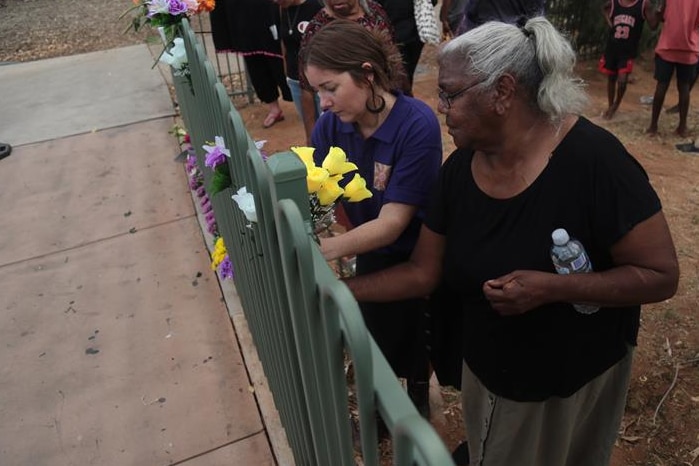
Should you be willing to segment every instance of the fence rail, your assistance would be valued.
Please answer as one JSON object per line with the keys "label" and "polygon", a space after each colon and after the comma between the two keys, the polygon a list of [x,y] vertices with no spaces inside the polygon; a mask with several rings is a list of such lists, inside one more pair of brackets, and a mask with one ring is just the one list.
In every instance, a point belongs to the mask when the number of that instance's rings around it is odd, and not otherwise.
{"label": "fence rail", "polygon": [[[191,74],[192,88],[185,78],[173,77],[183,119],[197,154],[198,163],[207,187],[213,173],[203,163],[202,145],[221,135],[231,153],[229,165],[233,186],[213,196],[212,203],[219,231],[226,245],[235,270],[236,288],[296,462],[300,465],[355,465],[358,456],[366,466],[379,465],[379,457],[376,419],[378,415],[384,420],[393,438],[394,464],[453,465],[450,454],[430,424],[420,416],[364,325],[358,306],[348,289],[335,276],[312,239],[305,165],[291,152],[277,153],[264,162],[203,48],[188,22],[183,21],[183,33]],[[258,222],[249,224],[231,199],[231,193],[244,186],[254,194]],[[357,395],[359,448],[354,448],[348,394],[351,389]],[[352,360],[355,380],[349,382],[344,370],[347,355]]]}

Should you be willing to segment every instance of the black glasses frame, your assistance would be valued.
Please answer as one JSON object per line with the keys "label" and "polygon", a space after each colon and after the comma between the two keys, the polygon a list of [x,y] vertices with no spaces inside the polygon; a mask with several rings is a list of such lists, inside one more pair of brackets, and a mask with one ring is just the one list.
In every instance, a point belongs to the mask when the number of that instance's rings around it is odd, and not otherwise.
{"label": "black glasses frame", "polygon": [[464,94],[471,89],[484,82],[481,80],[467,86],[463,88],[452,93],[448,93],[442,89],[438,87],[438,97],[440,101],[445,106],[447,110],[451,109],[454,101],[459,97]]}

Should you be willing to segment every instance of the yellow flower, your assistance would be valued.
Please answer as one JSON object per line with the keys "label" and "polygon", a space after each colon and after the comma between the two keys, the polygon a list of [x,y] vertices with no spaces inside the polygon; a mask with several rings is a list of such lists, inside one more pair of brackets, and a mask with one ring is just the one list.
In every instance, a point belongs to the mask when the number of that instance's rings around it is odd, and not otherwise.
{"label": "yellow flower", "polygon": [[321,187],[318,191],[317,194],[320,205],[327,206],[332,204],[343,194],[344,190],[339,186],[338,182],[341,177],[328,177]]}
{"label": "yellow flower", "polygon": [[343,195],[349,202],[359,202],[365,199],[370,198],[374,195],[372,192],[366,188],[366,181],[359,174],[355,174],[353,178],[345,187],[345,191]]}
{"label": "yellow flower", "polygon": [[310,170],[311,167],[315,167],[313,156],[315,148],[311,147],[299,146],[291,147],[291,151],[298,155],[302,161],[307,167]]}
{"label": "yellow flower", "polygon": [[211,269],[215,271],[218,266],[224,259],[227,253],[227,249],[226,248],[222,237],[219,237],[214,244],[214,249],[211,255],[212,258]]}
{"label": "yellow flower", "polygon": [[333,146],[329,149],[328,153],[322,163],[322,167],[326,169],[331,175],[344,174],[359,168],[353,163],[347,161],[346,153],[341,148]]}
{"label": "yellow flower", "polygon": [[314,166],[312,167],[307,167],[307,183],[308,193],[314,193],[321,189],[322,184],[328,179],[329,175],[328,171],[324,169],[319,167]]}

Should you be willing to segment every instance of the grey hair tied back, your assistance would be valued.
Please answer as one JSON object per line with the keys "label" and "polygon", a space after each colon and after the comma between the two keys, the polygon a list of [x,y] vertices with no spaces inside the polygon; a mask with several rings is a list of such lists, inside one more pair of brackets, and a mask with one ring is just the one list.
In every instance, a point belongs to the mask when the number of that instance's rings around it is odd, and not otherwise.
{"label": "grey hair tied back", "polygon": [[524,16],[520,16],[516,22],[516,24],[523,34],[524,34],[527,39],[532,39],[534,36],[534,32],[526,28],[527,24],[528,18]]}

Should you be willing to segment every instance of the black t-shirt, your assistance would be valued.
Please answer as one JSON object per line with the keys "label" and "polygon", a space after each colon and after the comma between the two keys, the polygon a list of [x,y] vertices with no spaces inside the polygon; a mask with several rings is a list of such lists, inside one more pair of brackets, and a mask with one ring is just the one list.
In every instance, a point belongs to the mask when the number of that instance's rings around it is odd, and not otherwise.
{"label": "black t-shirt", "polygon": [[381,4],[393,26],[395,31],[396,42],[399,44],[405,44],[420,41],[415,20],[415,15],[414,11],[413,0],[377,0],[378,3]]}
{"label": "black t-shirt", "polygon": [[585,246],[595,270],[601,271],[613,267],[610,248],[637,224],[661,210],[660,202],[644,170],[612,134],[581,117],[555,150],[547,166],[531,186],[513,198],[503,200],[490,198],[476,186],[471,173],[472,150],[456,150],[444,164],[425,224],[432,230],[446,237],[446,245],[443,276],[447,289],[458,297],[463,319],[463,357],[470,368],[492,393],[519,401],[539,401],[554,396],[567,397],[626,355],[628,343],[635,346],[641,306],[605,308],[590,316],[576,312],[570,303],[551,303],[518,316],[504,317],[492,310],[482,291],[483,282],[516,270],[537,270],[555,273],[549,254],[552,230],[564,228]]}
{"label": "black t-shirt", "polygon": [[279,29],[281,34],[281,38],[285,48],[285,55],[286,73],[287,77],[295,80],[299,80],[299,61],[298,56],[303,35],[309,22],[322,7],[318,0],[307,0],[299,5],[294,5],[281,9],[280,22]]}
{"label": "black t-shirt", "polygon": [[250,0],[218,0],[215,9],[210,12],[210,17],[214,46],[217,52],[236,52],[246,55],[264,55],[281,57],[281,44],[269,28],[279,23],[279,7],[270,1]]}

